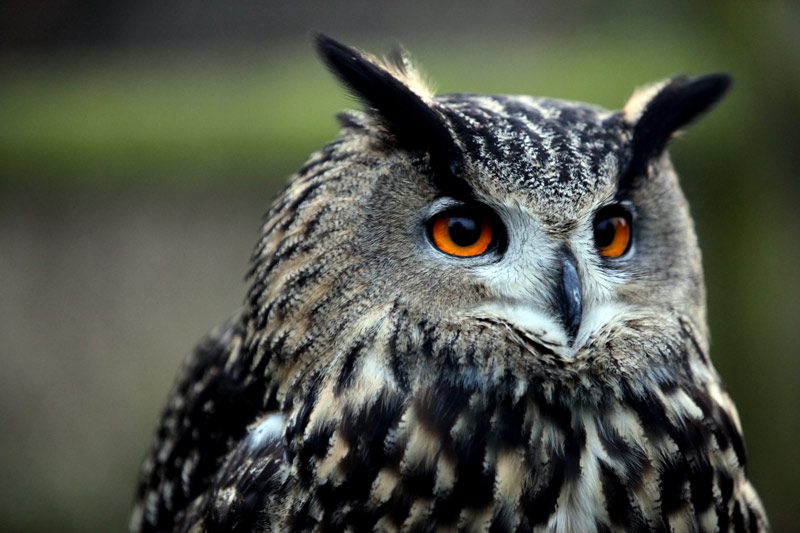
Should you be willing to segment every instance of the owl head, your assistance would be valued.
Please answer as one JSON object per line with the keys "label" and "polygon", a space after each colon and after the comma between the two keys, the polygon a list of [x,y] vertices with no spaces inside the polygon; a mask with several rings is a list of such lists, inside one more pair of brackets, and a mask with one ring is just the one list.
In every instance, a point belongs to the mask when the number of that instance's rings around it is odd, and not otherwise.
{"label": "owl head", "polygon": [[[423,343],[429,334],[452,343],[518,343],[556,365],[581,365],[612,343],[626,343],[629,358],[611,363],[635,368],[651,363],[648,359],[688,335],[706,351],[705,295],[700,254],[689,210],[666,150],[669,140],[719,100],[731,82],[725,74],[672,78],[636,91],[620,112],[581,103],[525,96],[454,94],[433,96],[401,51],[381,61],[321,35],[316,48],[328,67],[364,105],[364,111],[341,114],[341,136],[317,154],[301,169],[270,211],[253,263],[250,305],[255,330],[271,324],[268,342],[279,346],[308,346],[324,338],[334,345],[368,344],[378,338],[397,343],[397,330],[404,329],[404,344]],[[344,335],[352,342],[336,343],[332,339]]]}

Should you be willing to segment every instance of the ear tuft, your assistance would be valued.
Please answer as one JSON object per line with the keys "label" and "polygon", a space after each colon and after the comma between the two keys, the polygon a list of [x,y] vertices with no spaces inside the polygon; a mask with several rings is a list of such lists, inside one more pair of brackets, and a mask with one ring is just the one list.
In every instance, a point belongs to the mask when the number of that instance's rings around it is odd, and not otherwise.
{"label": "ear tuft", "polygon": [[417,108],[423,115],[435,112],[430,105],[432,94],[422,82],[418,73],[414,70],[406,53],[399,47],[395,48],[384,61],[345,45],[327,36],[321,34],[316,36],[316,49],[330,71],[338,78],[366,105],[372,108],[391,125],[405,126],[404,115],[413,108]]}
{"label": "ear tuft", "polygon": [[396,44],[382,60],[377,60],[378,64],[403,83],[416,94],[429,103],[434,97],[434,92],[431,86],[424,79],[421,73],[414,65],[407,51],[401,45]]}
{"label": "ear tuft", "polygon": [[626,122],[633,128],[631,173],[635,175],[643,173],[649,160],[663,151],[671,138],[677,133],[713,107],[726,93],[733,81],[728,74],[710,74],[694,78],[680,76],[637,90],[629,100],[624,109],[623,116]]}
{"label": "ear tuft", "polygon": [[421,82],[404,52],[400,50],[394,52],[383,62],[336,41],[324,35],[317,35],[316,40],[317,51],[331,72],[345,84],[369,109],[401,147],[410,150],[422,150],[429,154],[437,185],[443,187],[461,180],[455,176],[463,166],[463,155],[451,132],[446,118],[438,111],[430,93]]}

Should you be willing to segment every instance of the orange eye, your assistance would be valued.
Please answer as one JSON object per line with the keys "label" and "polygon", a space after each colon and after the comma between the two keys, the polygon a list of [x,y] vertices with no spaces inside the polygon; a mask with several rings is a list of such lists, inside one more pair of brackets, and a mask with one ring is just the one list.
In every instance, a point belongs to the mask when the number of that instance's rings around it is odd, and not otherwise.
{"label": "orange eye", "polygon": [[630,215],[629,215],[617,206],[612,206],[613,210],[604,215],[601,213],[596,219],[594,225],[594,239],[600,255],[609,258],[616,258],[620,257],[626,253],[630,247],[632,234],[631,229]]}
{"label": "orange eye", "polygon": [[471,257],[478,256],[486,252],[493,244],[495,235],[491,219],[487,216],[455,213],[451,211],[439,214],[434,218],[430,227],[431,240],[437,249],[449,255],[460,257]]}

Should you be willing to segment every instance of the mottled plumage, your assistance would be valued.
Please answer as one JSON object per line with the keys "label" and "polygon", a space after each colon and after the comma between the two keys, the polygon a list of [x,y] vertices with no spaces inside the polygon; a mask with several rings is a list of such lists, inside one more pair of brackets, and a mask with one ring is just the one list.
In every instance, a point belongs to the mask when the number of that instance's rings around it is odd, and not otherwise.
{"label": "mottled plumage", "polygon": [[[665,149],[671,136],[715,103],[728,87],[727,77],[675,78],[636,93],[621,113],[584,104],[524,96],[430,95],[400,53],[384,64],[322,36],[317,45],[328,66],[366,103],[366,111],[343,114],[341,136],[310,158],[272,205],[253,255],[246,304],[229,323],[211,334],[187,361],[163,415],[153,447],[143,466],[131,530],[282,531],[286,530],[643,531],[760,531],[768,527],[760,501],[745,475],[745,455],[737,413],[709,359],[702,266],[691,217]],[[491,249],[471,257],[449,255],[434,247],[430,221],[453,208],[490,213],[495,232]],[[598,217],[610,209],[623,210],[632,228],[632,245],[614,259],[598,254]]]}

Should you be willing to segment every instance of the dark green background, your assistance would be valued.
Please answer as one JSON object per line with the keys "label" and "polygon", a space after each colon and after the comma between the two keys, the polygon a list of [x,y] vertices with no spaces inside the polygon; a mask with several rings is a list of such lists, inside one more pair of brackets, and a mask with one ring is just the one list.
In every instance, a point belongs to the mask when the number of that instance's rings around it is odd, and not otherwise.
{"label": "dark green background", "polygon": [[486,2],[274,2],[147,1],[129,2],[10,0],[0,8],[0,465],[0,530],[119,530],[125,526],[138,466],[179,362],[201,335],[236,309],[245,294],[242,279],[262,215],[275,191],[306,156],[336,135],[335,112],[352,104],[312,55],[309,30],[321,30],[375,52],[401,40],[441,91],[525,93],[583,100],[619,109],[635,87],[677,73],[732,72],[737,82],[727,101],[673,145],[673,156],[692,206],[705,259],[714,359],[739,407],[750,455],[749,471],[767,507],[776,531],[792,531],[799,519],[800,369],[796,304],[800,295],[800,175],[800,30],[800,8],[793,2],[669,2],[641,3],[570,1],[556,3]]}

